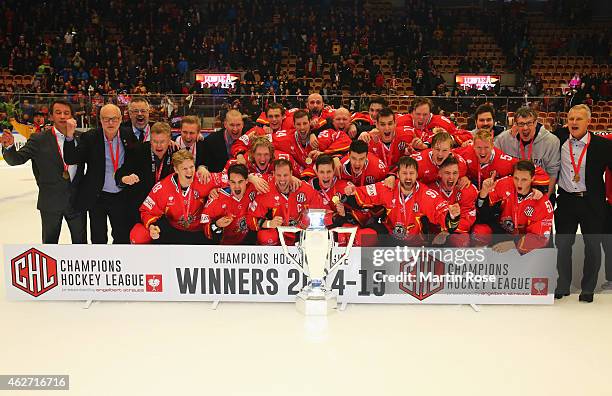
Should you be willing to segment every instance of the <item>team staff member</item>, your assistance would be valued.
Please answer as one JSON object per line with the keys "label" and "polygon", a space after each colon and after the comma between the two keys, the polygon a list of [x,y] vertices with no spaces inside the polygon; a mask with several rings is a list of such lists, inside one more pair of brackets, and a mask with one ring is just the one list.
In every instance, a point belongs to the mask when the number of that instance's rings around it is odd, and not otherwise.
{"label": "team staff member", "polygon": [[559,139],[554,135],[545,129],[542,125],[537,123],[537,112],[529,107],[522,107],[515,112],[514,125],[518,133],[514,134],[511,129],[505,131],[495,138],[494,145],[506,154],[516,159],[523,160],[523,159],[532,161],[535,165],[541,167],[548,175],[550,179],[548,189],[549,195],[553,193],[560,165]]}
{"label": "team staff member", "polygon": [[83,166],[67,165],[64,160],[63,143],[69,132],[72,136],[76,127],[76,122],[73,117],[73,109],[68,102],[57,100],[51,106],[51,119],[53,126],[51,130],[43,130],[39,133],[32,134],[24,146],[19,151],[15,148],[13,135],[10,130],[5,130],[2,135],[2,154],[8,165],[19,165],[31,160],[32,168],[39,190],[37,207],[40,212],[42,228],[42,244],[57,244],[60,236],[62,219],[66,220],[70,231],[72,243],[87,243],[86,222],[85,212],[75,208],[75,201],[77,185],[83,174]]}
{"label": "team staff member", "polygon": [[128,151],[125,162],[117,171],[115,175],[115,180],[120,187],[124,188],[128,206],[129,224],[130,229],[140,221],[140,215],[139,208],[149,192],[155,184],[174,172],[172,164],[172,155],[174,150],[171,146],[171,128],[169,124],[157,121],[150,129],[149,140],[140,144],[133,150]]}
{"label": "team staff member", "polygon": [[571,108],[567,117],[567,127],[557,133],[561,143],[561,166],[559,175],[555,221],[557,253],[557,267],[559,275],[555,297],[560,298],[569,295],[572,276],[572,249],[579,224],[585,243],[585,259],[579,301],[592,302],[601,262],[601,235],[604,230],[606,215],[606,201],[603,177],[606,167],[612,167],[612,142],[588,131],[591,120],[591,110],[585,105],[578,105]]}
{"label": "team staff member", "polygon": [[206,244],[210,242],[204,235],[201,217],[205,199],[214,188],[227,186],[227,175],[223,173],[212,173],[209,182],[205,183],[200,182],[196,175],[193,155],[185,150],[180,150],[172,155],[172,163],[176,173],[169,176],[155,185],[143,203],[140,208],[142,223],[137,224],[132,230],[130,236],[131,242],[140,244],[145,243],[172,244]]}
{"label": "team staff member", "polygon": [[89,212],[91,240],[95,244],[106,244],[108,240],[107,233],[107,223],[110,219],[112,230],[113,244],[129,243],[129,224],[128,206],[121,188],[115,180],[115,173],[123,165],[126,151],[133,149],[138,143],[134,134],[120,134],[119,130],[121,118],[121,112],[119,108],[111,103],[100,108],[101,128],[91,130],[81,135],[80,140],[76,146],[74,138],[74,130],[68,129],[64,145],[64,157],[66,164],[87,164],[87,170],[78,188],[76,202],[77,210]]}

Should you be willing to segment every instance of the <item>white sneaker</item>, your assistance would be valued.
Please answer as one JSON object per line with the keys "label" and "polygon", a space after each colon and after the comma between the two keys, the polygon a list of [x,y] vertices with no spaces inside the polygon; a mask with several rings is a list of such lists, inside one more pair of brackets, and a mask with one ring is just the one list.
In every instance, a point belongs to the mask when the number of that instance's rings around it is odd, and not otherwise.
{"label": "white sneaker", "polygon": [[602,284],[602,290],[607,291],[612,291],[612,281],[607,281]]}

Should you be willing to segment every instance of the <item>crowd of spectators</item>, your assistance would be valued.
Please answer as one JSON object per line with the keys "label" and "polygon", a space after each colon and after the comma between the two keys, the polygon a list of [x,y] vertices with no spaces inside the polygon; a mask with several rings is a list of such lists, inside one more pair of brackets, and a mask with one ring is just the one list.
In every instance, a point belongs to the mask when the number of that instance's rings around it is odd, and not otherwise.
{"label": "crowd of spectators", "polygon": [[[125,0],[66,0],[60,3],[7,0],[0,4],[0,68],[7,68],[15,75],[35,75],[31,86],[0,83],[1,100],[9,98],[12,92],[46,92],[68,95],[75,104],[93,100],[98,108],[109,97],[120,104],[122,95],[158,94],[160,103],[166,94],[208,94],[229,97],[240,94],[244,106],[259,106],[271,100],[284,102],[289,107],[300,106],[314,86],[312,80],[303,77],[327,77],[319,90],[329,104],[340,105],[340,96],[347,91],[355,98],[348,103],[356,109],[360,107],[360,98],[372,94],[394,94],[398,79],[410,78],[414,95],[457,97],[468,96],[524,95],[536,96],[547,94],[540,80],[529,71],[537,52],[529,37],[530,28],[524,2],[492,3],[483,8],[441,9],[430,0],[407,0],[403,13],[369,13],[362,0],[301,2],[262,0],[194,3],[185,0],[132,3]],[[499,87],[485,92],[468,92],[446,80],[430,59],[437,55],[461,55],[458,72],[492,72],[494,67],[489,58],[468,56],[469,36],[455,31],[462,24],[475,26],[493,37],[507,58],[506,68],[520,72],[516,89]],[[555,39],[548,55],[591,55],[608,62],[610,30]],[[216,71],[245,70],[244,80],[233,89],[192,85],[190,71],[198,69]],[[549,2],[557,21],[570,26],[590,16],[589,2],[554,0]],[[576,100],[585,101],[609,98],[609,76],[583,76]],[[281,69],[284,47],[295,57],[295,76]],[[382,70],[378,58],[389,59],[390,75]],[[174,104],[175,110],[185,104]]]}

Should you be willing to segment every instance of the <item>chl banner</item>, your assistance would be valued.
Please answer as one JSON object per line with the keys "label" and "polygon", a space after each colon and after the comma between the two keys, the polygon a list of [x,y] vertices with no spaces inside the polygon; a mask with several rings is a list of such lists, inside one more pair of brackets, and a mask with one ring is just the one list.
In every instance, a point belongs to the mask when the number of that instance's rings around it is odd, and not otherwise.
{"label": "chl banner", "polygon": [[[287,262],[281,248],[249,246],[151,246],[109,245],[6,245],[4,262],[7,296],[9,300],[117,300],[154,301],[201,301],[294,302],[295,296],[307,282],[304,276]],[[398,255],[398,248],[365,249],[354,248],[349,258],[333,276],[330,285],[338,294],[338,301],[351,303],[456,304],[553,304],[556,255],[554,249],[541,249],[520,257],[516,251],[498,254],[486,249],[471,249],[472,255],[458,254],[459,249],[440,249],[435,251],[420,247]],[[298,257],[298,248],[291,248],[290,253]],[[339,248],[333,253],[337,258],[342,253]]]}

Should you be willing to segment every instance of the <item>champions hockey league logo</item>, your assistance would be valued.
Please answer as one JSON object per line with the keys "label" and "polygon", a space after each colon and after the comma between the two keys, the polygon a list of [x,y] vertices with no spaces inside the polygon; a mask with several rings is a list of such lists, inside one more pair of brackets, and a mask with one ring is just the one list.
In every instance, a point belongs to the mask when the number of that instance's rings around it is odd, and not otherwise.
{"label": "champions hockey league logo", "polygon": [[35,297],[38,297],[43,294],[52,289],[58,285],[57,266],[57,260],[34,248],[33,248],[16,257],[11,260],[11,264],[12,282],[13,286]]}
{"label": "champions hockey league logo", "polygon": [[444,288],[444,283],[440,281],[433,281],[436,277],[428,276],[430,277],[423,276],[430,274],[440,276],[444,275],[445,271],[445,266],[444,262],[440,261],[429,255],[422,254],[417,257],[413,257],[408,261],[400,263],[400,274],[412,274],[414,282],[407,281],[399,283],[399,289],[421,301],[440,291]]}

